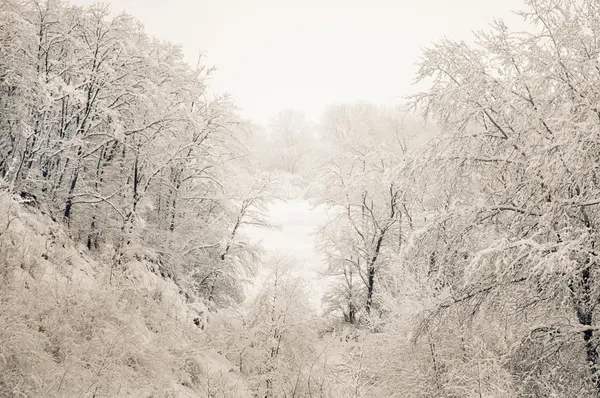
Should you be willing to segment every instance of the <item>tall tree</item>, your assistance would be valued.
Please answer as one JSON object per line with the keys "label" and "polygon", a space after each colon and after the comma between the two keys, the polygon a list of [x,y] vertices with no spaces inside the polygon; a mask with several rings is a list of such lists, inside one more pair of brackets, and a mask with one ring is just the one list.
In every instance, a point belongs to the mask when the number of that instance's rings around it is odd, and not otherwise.
{"label": "tall tree", "polygon": [[[207,297],[211,294],[198,290],[197,276],[225,261],[224,251],[236,264],[227,275],[223,298],[229,294],[240,300],[240,283],[247,275],[242,270],[253,269],[255,258],[240,254],[254,251],[233,228],[232,221],[239,215],[246,221],[264,205],[267,195],[248,194],[246,205],[232,204],[229,198],[237,195],[240,176],[233,172],[236,167],[255,168],[252,164],[242,165],[239,160],[245,153],[246,123],[238,117],[234,106],[228,96],[214,96],[207,88],[206,81],[212,70],[199,64],[194,69],[186,64],[180,47],[148,37],[139,22],[124,14],[113,16],[107,6],[76,7],[57,0],[16,1],[2,0],[0,4],[0,52],[0,106],[8,111],[0,120],[0,175],[12,190],[45,204],[54,217],[66,221],[72,236],[85,243],[90,250],[113,247],[115,268],[141,257],[155,258],[162,275],[173,278],[190,290]],[[220,248],[219,238],[231,239],[228,249]],[[148,247],[153,247],[158,253],[150,254]],[[208,245],[212,250],[195,250]]]}
{"label": "tall tree", "polygon": [[[329,274],[337,280],[327,299],[332,310],[338,310],[341,305],[345,320],[356,323],[358,311],[362,309],[369,316],[374,305],[374,298],[377,283],[384,283],[383,272],[387,264],[390,253],[398,253],[405,238],[402,228],[410,225],[411,219],[409,200],[409,190],[402,177],[402,169],[406,159],[407,151],[404,139],[398,140],[400,134],[396,129],[397,125],[389,123],[392,110],[378,108],[364,104],[332,107],[324,117],[322,138],[331,146],[330,155],[323,164],[312,193],[317,203],[328,206],[331,220],[322,230],[320,236],[320,246],[328,258]],[[357,284],[364,286],[357,290]]]}
{"label": "tall tree", "polygon": [[[597,168],[589,166],[598,163],[598,139],[600,114],[596,106],[598,99],[598,43],[594,35],[600,28],[598,5],[593,1],[560,1],[530,0],[521,15],[531,26],[533,32],[511,32],[501,20],[494,23],[490,32],[477,34],[477,43],[472,45],[445,39],[426,51],[420,67],[419,78],[433,78],[432,88],[415,98],[415,103],[434,117],[445,133],[440,159],[452,173],[448,176],[466,189],[452,195],[452,201],[436,215],[430,230],[437,248],[429,259],[422,257],[420,261],[443,286],[434,315],[439,316],[460,305],[482,310],[492,307],[513,313],[514,330],[523,345],[533,349],[535,336],[544,336],[559,352],[572,343],[581,348],[594,392],[600,396],[599,356],[595,329],[597,322],[596,307],[599,297],[597,250],[598,186]],[[524,379],[529,372],[545,372],[545,357],[528,369],[520,368]],[[570,360],[568,372],[578,372],[576,361]],[[530,380],[529,392],[543,387]],[[561,388],[559,379],[553,379],[554,387]],[[424,239],[421,244],[431,245],[432,240]],[[533,340],[524,339],[529,333]]]}

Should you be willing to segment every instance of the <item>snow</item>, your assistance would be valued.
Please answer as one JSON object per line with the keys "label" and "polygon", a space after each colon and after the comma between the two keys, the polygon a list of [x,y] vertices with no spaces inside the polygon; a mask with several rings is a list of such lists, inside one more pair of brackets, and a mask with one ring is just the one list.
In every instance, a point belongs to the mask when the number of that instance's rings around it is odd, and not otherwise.
{"label": "snow", "polygon": [[[46,392],[55,387],[54,380],[64,379],[60,396],[84,396],[86,387],[96,385],[110,396],[145,396],[155,393],[175,397],[198,397],[204,386],[229,392],[225,396],[250,397],[244,378],[226,358],[205,345],[204,332],[193,323],[196,317],[206,324],[208,311],[201,302],[187,303],[172,280],[163,278],[152,271],[154,264],[149,260],[132,260],[112,271],[100,261],[101,253],[91,253],[68,236],[68,230],[37,209],[21,205],[5,194],[0,194],[0,209],[9,210],[0,213],[0,224],[6,225],[6,215],[14,218],[6,230],[0,230],[1,261],[5,270],[11,270],[12,277],[3,279],[3,315],[0,319],[0,341],[14,340],[14,344],[1,346],[0,358],[6,355],[22,358],[35,358],[35,362],[15,368],[16,375],[28,376],[31,368],[42,374],[38,387]],[[51,352],[68,353],[64,358],[52,360]],[[91,372],[89,368],[101,364],[103,371]],[[109,272],[113,279],[109,284]]]}
{"label": "snow", "polygon": [[[326,210],[323,206],[312,207],[307,200],[297,199],[291,199],[283,201],[276,201],[269,204],[268,211],[269,221],[280,228],[274,229],[268,229],[252,227],[246,227],[245,232],[252,240],[261,242],[267,253],[272,255],[279,254],[293,257],[295,266],[292,272],[309,284],[312,295],[311,302],[316,310],[320,309],[321,301],[325,288],[325,281],[319,276],[325,267],[324,258],[316,251],[314,233],[326,222]],[[262,268],[252,287],[247,290],[248,300],[252,299],[257,292],[261,282],[268,272],[267,268]]]}

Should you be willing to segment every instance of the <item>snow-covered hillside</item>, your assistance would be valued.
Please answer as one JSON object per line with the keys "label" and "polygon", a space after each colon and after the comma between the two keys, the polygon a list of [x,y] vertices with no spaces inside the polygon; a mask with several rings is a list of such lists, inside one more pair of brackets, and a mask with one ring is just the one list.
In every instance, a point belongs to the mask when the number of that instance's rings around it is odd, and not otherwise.
{"label": "snow-covered hillside", "polygon": [[206,346],[203,329],[207,312],[203,304],[186,302],[175,283],[153,272],[156,267],[149,249],[146,256],[111,269],[111,259],[90,255],[83,246],[75,244],[68,236],[63,226],[42,213],[35,205],[24,204],[4,193],[0,197],[0,381],[0,396],[49,397],[202,397],[243,397],[248,395],[244,380],[226,359]]}

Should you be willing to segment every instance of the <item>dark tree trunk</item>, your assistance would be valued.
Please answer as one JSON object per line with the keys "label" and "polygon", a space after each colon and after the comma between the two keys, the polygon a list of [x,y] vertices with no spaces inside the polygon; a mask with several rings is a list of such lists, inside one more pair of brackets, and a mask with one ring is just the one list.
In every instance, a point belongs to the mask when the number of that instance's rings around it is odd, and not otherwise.
{"label": "dark tree trunk", "polygon": [[91,220],[90,228],[90,232],[88,234],[87,242],[87,246],[88,250],[92,250],[92,248],[97,249],[98,247],[98,234],[96,222],[96,216],[94,215]]}
{"label": "dark tree trunk", "polygon": [[375,264],[380,253],[384,235],[382,233],[378,238],[374,254],[369,262],[368,267],[368,275],[367,298],[366,309],[367,315],[371,313],[373,302],[373,297],[375,277]]}
{"label": "dark tree trunk", "polygon": [[176,182],[175,191],[174,189],[172,193],[171,214],[171,218],[169,228],[170,231],[173,232],[175,228],[176,219],[177,199],[179,190],[181,186],[181,182],[179,180]]}
{"label": "dark tree trunk", "polygon": [[575,308],[578,320],[580,324],[588,329],[582,332],[586,354],[586,358],[590,369],[592,381],[595,387],[598,396],[600,396],[600,356],[597,349],[598,345],[592,329],[594,320],[593,318],[594,302],[591,290],[591,267],[588,260],[587,266],[581,271],[580,280],[576,287],[571,284],[571,290],[574,294]]}
{"label": "dark tree trunk", "polygon": [[70,224],[70,220],[72,211],[73,199],[73,195],[76,187],[79,174],[78,166],[74,171],[73,177],[72,177],[67,198],[65,205],[65,209],[64,214],[65,220],[67,220],[67,224]]}
{"label": "dark tree trunk", "polygon": [[368,315],[369,313],[370,315],[373,302],[374,281],[375,279],[375,269],[373,264],[369,265],[368,274],[367,298],[366,309]]}
{"label": "dark tree trunk", "polygon": [[348,313],[348,317],[347,322],[349,322],[351,324],[355,324],[356,322],[356,309],[353,303],[350,303],[349,306]]}
{"label": "dark tree trunk", "polygon": [[70,222],[73,202],[73,195],[76,188],[79,175],[80,164],[80,160],[83,150],[80,145],[78,148],[76,161],[67,198],[65,205],[65,209],[64,216],[69,226]]}
{"label": "dark tree trunk", "polygon": [[175,192],[173,196],[172,202],[171,217],[169,228],[170,232],[174,232],[175,226],[176,213],[177,197],[177,193]]}

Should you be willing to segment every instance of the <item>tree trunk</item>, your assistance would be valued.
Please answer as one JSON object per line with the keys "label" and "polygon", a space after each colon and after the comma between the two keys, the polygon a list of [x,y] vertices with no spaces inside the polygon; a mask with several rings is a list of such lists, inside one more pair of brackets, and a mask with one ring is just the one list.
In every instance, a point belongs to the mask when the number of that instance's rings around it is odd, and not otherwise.
{"label": "tree trunk", "polygon": [[383,234],[381,234],[378,239],[374,254],[369,263],[368,268],[368,278],[367,295],[366,312],[370,315],[373,303],[373,296],[375,276],[375,264],[379,255],[383,241]]}
{"label": "tree trunk", "polygon": [[574,296],[575,308],[578,320],[581,325],[590,329],[584,330],[582,334],[586,353],[586,357],[591,374],[591,380],[594,385],[598,396],[600,396],[600,356],[598,352],[596,340],[592,329],[593,321],[594,300],[592,298],[591,285],[591,267],[588,259],[586,267],[581,272],[579,283],[577,287],[571,286],[571,290]]}
{"label": "tree trunk", "polygon": [[172,193],[171,212],[171,216],[169,228],[170,232],[174,232],[176,220],[176,216],[177,202],[178,194],[181,184],[182,183],[178,180],[176,183],[175,190],[174,189]]}
{"label": "tree trunk", "polygon": [[373,264],[369,265],[368,274],[367,298],[366,309],[368,315],[369,313],[370,315],[373,302],[374,278],[375,280],[375,269]]}
{"label": "tree trunk", "polygon": [[67,198],[65,205],[64,217],[67,222],[67,225],[69,225],[72,211],[72,205],[73,195],[76,187],[79,174],[79,167],[77,166],[74,171],[70,186]]}
{"label": "tree trunk", "polygon": [[348,313],[348,317],[347,321],[351,324],[355,324],[356,322],[356,309],[353,303],[349,303]]}

